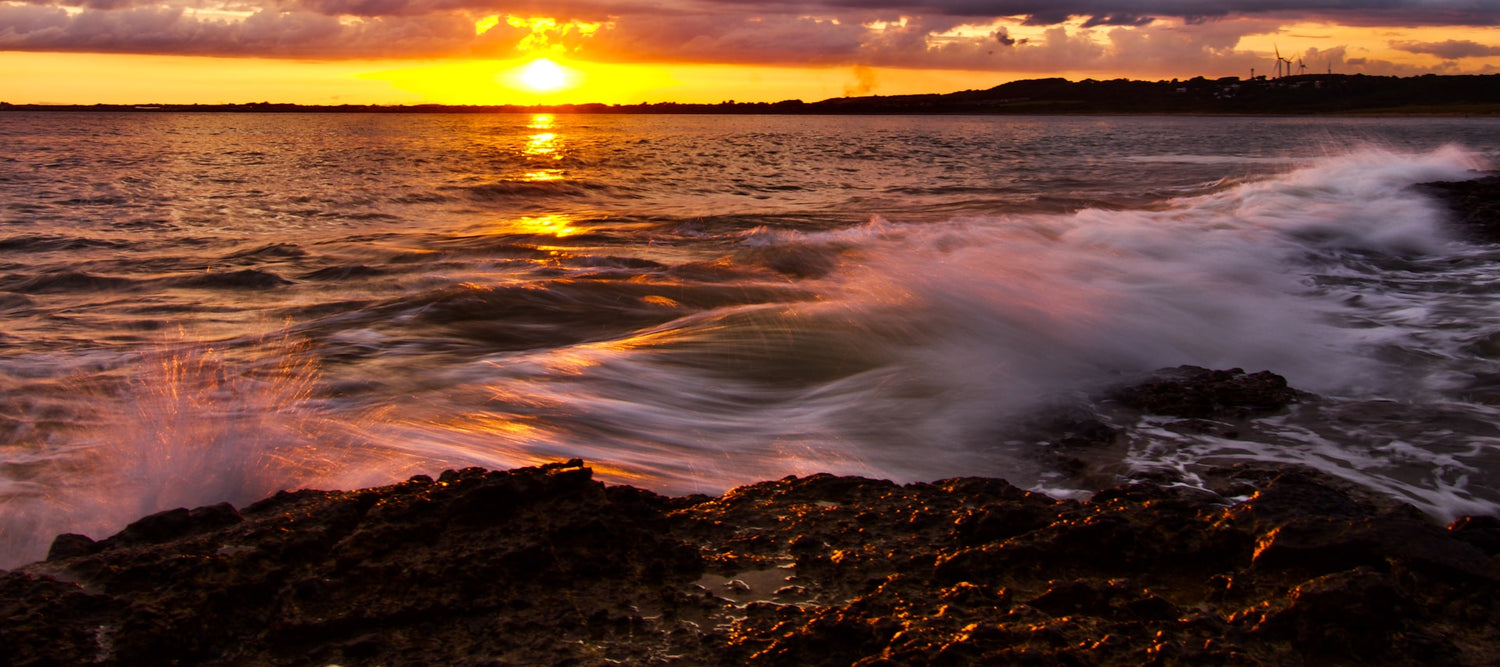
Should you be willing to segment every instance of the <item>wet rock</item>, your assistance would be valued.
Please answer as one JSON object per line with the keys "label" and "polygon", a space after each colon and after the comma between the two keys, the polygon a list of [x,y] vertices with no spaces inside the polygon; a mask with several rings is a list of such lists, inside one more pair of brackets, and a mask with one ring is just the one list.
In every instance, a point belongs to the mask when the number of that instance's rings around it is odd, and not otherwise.
{"label": "wet rock", "polygon": [[1098,419],[1088,411],[1078,408],[1055,408],[1041,411],[1031,422],[1021,426],[1023,439],[1045,442],[1056,447],[1070,449],[1089,449],[1109,446],[1115,443],[1120,431]]}
{"label": "wet rock", "polygon": [[1318,574],[1364,567],[1387,571],[1395,563],[1433,576],[1500,580],[1500,573],[1484,564],[1485,554],[1473,545],[1445,534],[1442,529],[1428,522],[1401,518],[1366,518],[1353,522],[1314,517],[1292,520],[1265,533],[1257,545],[1253,563],[1257,569],[1295,568]]}
{"label": "wet rock", "polygon": [[1313,661],[1343,661],[1351,658],[1361,661],[1381,661],[1389,651],[1392,636],[1406,624],[1403,614],[1406,601],[1387,575],[1365,568],[1358,568],[1317,578],[1300,584],[1288,594],[1289,606],[1267,618],[1254,629],[1256,633],[1290,640],[1296,649]]}
{"label": "wet rock", "polygon": [[954,526],[954,536],[959,544],[970,546],[1005,540],[1049,525],[1054,519],[1055,515],[1049,503],[1005,503],[986,506],[956,520]]}
{"label": "wet rock", "polygon": [[209,531],[243,521],[240,515],[228,502],[193,509],[179,508],[165,511],[150,515],[128,525],[123,531],[99,543],[99,548],[106,549],[122,545],[159,543]]}
{"label": "wet rock", "polygon": [[1474,516],[1460,518],[1449,525],[1448,529],[1452,535],[1478,548],[1488,555],[1493,556],[1500,554],[1500,518],[1489,516]]}
{"label": "wet rock", "polygon": [[1436,197],[1453,213],[1455,222],[1464,233],[1476,240],[1493,243],[1500,242],[1500,174],[1492,173],[1481,178],[1466,181],[1425,183],[1417,186],[1421,190]]}
{"label": "wet rock", "polygon": [[1115,612],[1114,601],[1120,594],[1119,587],[1112,581],[1101,584],[1084,580],[1055,583],[1044,593],[1028,601],[1027,604],[1052,616],[1057,617],[1084,614],[1092,616],[1112,616]]}
{"label": "wet rock", "polygon": [[86,555],[97,552],[100,548],[97,542],[85,535],[69,533],[56,536],[50,547],[46,559],[49,561]]}
{"label": "wet rock", "polygon": [[1182,366],[1158,371],[1147,380],[1116,390],[1111,396],[1119,404],[1148,413],[1196,419],[1208,419],[1228,417],[1243,417],[1251,414],[1273,412],[1299,400],[1301,394],[1288,386],[1284,378],[1268,371],[1247,374],[1241,369],[1211,370],[1193,366]]}
{"label": "wet rock", "polygon": [[1140,482],[1103,490],[1086,502],[1057,501],[990,479],[964,478],[913,484],[820,475],[753,484],[716,497],[668,498],[630,487],[604,487],[580,461],[502,472],[470,468],[371,490],[284,492],[236,512],[226,507],[158,514],[96,544],[84,536],[60,537],[50,560],[0,575],[0,664],[693,664],[716,665],[1079,664],[1489,664],[1500,651],[1500,577],[1493,554],[1496,521],[1479,517],[1440,527],[1404,505],[1371,497],[1312,470],[1242,467],[1220,473],[1254,489],[1249,500],[1235,505],[1211,492]]}

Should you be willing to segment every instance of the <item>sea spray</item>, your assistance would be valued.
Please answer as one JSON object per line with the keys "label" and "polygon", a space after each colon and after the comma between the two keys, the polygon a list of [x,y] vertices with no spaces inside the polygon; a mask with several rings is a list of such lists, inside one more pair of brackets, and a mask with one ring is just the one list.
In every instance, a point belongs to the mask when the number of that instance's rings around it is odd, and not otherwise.
{"label": "sea spray", "polygon": [[390,454],[361,445],[360,425],[327,412],[318,393],[319,363],[302,342],[281,336],[235,347],[239,353],[253,352],[255,361],[232,361],[226,344],[171,342],[110,367],[65,381],[74,397],[69,427],[51,432],[45,441],[16,444],[31,450],[29,469],[14,458],[8,462],[6,492],[0,497],[1,567],[38,557],[58,532],[78,532],[102,538],[139,516],[177,507],[194,507],[218,502],[249,503],[283,489],[313,487],[340,488],[389,481]]}
{"label": "sea spray", "polygon": [[[471,465],[499,468],[581,455],[605,478],[669,492],[714,492],[759,479],[826,471],[909,481],[985,473],[1037,488],[1055,472],[1015,424],[1054,404],[1097,407],[1098,390],[1147,370],[1184,363],[1274,371],[1325,397],[1318,415],[1293,414],[1232,442],[1191,437],[1154,451],[1142,440],[1124,463],[1149,473],[1154,462],[1190,474],[1197,461],[1229,458],[1320,463],[1439,514],[1491,506],[1500,496],[1488,409],[1499,395],[1496,249],[1448,232],[1440,208],[1408,186],[1422,180],[1462,178],[1500,155],[1495,119],[855,117],[557,117],[554,186],[493,188],[526,180],[530,116],[39,115],[6,126],[20,180],[0,183],[0,390],[0,492],[7,495],[3,541],[37,557],[58,531],[102,535],[163,504],[208,504],[296,486],[353,487]],[[161,333],[182,326],[207,342],[168,343],[175,370],[151,351]],[[308,365],[276,381],[278,357],[303,355]],[[172,146],[184,159],[161,161],[160,146]]]}
{"label": "sea spray", "polygon": [[[1151,211],[1087,209],[1073,214],[968,217],[934,223],[875,222],[847,230],[805,233],[760,230],[743,238],[748,247],[795,246],[799,255],[818,254],[838,268],[802,286],[817,289],[818,298],[764,306],[739,306],[694,314],[616,341],[497,356],[454,374],[448,398],[470,391],[491,397],[468,421],[492,426],[435,436],[464,451],[491,449],[484,440],[496,437],[515,450],[564,455],[589,450],[670,490],[704,490],[785,470],[822,469],[914,480],[967,472],[999,475],[1021,484],[1037,484],[1046,473],[1029,454],[1005,443],[1009,432],[1034,409],[1086,397],[1142,371],[1181,364],[1277,370],[1301,388],[1342,396],[1402,396],[1417,400],[1451,383],[1455,365],[1479,363],[1467,372],[1481,375],[1492,362],[1444,355],[1423,360],[1399,352],[1403,345],[1433,342],[1429,332],[1408,341],[1407,313],[1376,306],[1386,290],[1344,279],[1351,274],[1378,281],[1394,266],[1448,265],[1454,257],[1488,250],[1462,244],[1446,231],[1436,206],[1406,186],[1423,179],[1464,177],[1480,163],[1465,151],[1447,148],[1411,157],[1378,150],[1333,158],[1282,176],[1175,201]],[[1483,300],[1424,290],[1404,297],[1468,310],[1475,327],[1492,318]],[[1492,264],[1474,264],[1472,271],[1493,273]]]}

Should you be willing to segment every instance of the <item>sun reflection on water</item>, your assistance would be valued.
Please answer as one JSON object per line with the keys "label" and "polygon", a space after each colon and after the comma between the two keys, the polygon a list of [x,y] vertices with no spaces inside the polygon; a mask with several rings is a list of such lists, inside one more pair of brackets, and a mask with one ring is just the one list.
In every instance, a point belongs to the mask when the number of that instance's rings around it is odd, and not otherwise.
{"label": "sun reflection on water", "polygon": [[564,179],[563,171],[556,169],[545,169],[541,170],[529,171],[524,174],[523,179],[528,182],[541,182],[556,181]]}
{"label": "sun reflection on water", "polygon": [[575,217],[564,214],[549,214],[538,216],[523,216],[518,218],[507,220],[499,224],[499,232],[507,234],[516,234],[538,236],[549,236],[561,238],[580,233],[584,230],[574,226]]}
{"label": "sun reflection on water", "polygon": [[557,134],[549,132],[533,134],[529,139],[524,151],[525,155],[532,157],[550,158],[556,160],[562,157],[558,151]]}
{"label": "sun reflection on water", "polygon": [[[555,117],[551,114],[534,114],[526,127],[537,132],[530,135],[522,152],[529,163],[534,160],[558,161],[564,158],[560,136],[555,130]],[[558,181],[566,178],[563,170],[550,167],[536,168],[524,173],[524,180],[530,182]]]}

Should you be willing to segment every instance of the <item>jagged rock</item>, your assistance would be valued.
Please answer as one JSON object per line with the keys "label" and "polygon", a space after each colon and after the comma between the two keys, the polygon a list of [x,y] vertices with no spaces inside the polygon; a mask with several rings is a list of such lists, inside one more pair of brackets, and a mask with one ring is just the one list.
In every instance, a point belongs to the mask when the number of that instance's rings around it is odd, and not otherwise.
{"label": "jagged rock", "polygon": [[120,545],[160,543],[239,523],[242,519],[239,513],[228,502],[194,509],[178,508],[150,515],[127,525],[124,530],[112,537],[99,543],[99,549],[108,549]]}
{"label": "jagged rock", "polygon": [[85,535],[68,533],[56,537],[50,547],[46,559],[50,561],[96,553],[100,548],[97,542]]}
{"label": "jagged rock", "polygon": [[1444,529],[1404,505],[1364,494],[1320,473],[1299,469],[1234,469],[1231,476],[1256,488],[1250,500],[1233,506],[1211,492],[1137,482],[1102,491],[1086,502],[1052,500],[993,479],[962,478],[914,484],[822,475],[760,483],[713,497],[668,498],[630,487],[605,487],[579,461],[503,472],[466,468],[374,490],[284,492],[236,512],[223,508],[158,514],[98,543],[81,536],[59,538],[48,561],[0,575],[0,664],[443,664],[895,665],[900,664],[1489,664],[1500,651],[1500,574],[1493,556],[1496,521],[1472,517]]}
{"label": "jagged rock", "polygon": [[1288,387],[1285,378],[1268,371],[1247,374],[1241,369],[1211,370],[1193,366],[1180,366],[1176,368],[1159,370],[1145,381],[1115,390],[1112,397],[1119,404],[1148,413],[1198,419],[1237,417],[1279,410],[1298,400],[1301,393]]}
{"label": "jagged rock", "polygon": [[1416,187],[1433,195],[1441,201],[1453,212],[1455,221],[1464,232],[1476,240],[1487,242],[1500,242],[1500,174],[1492,173],[1481,178],[1465,181],[1423,183]]}
{"label": "jagged rock", "polygon": [[1500,553],[1500,518],[1489,516],[1475,516],[1460,518],[1449,525],[1448,530],[1456,537],[1480,549],[1489,555],[1494,556]]}

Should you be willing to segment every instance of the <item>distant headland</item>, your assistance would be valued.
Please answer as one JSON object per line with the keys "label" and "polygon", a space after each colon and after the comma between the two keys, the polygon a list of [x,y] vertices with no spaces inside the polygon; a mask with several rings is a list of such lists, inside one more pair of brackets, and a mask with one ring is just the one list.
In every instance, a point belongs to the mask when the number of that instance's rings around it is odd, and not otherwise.
{"label": "distant headland", "polygon": [[713,104],[682,103],[523,105],[304,105],[264,102],[236,104],[135,104],[57,105],[0,103],[0,111],[18,111],[398,113],[572,113],[595,114],[1085,114],[1448,115],[1500,116],[1500,75],[1428,75],[1405,77],[1329,74],[1295,76],[1172,80],[1168,81],[1032,79],[1011,82],[983,90],[968,90],[944,94],[844,97],[812,102],[797,100],[746,103],[730,101]]}

